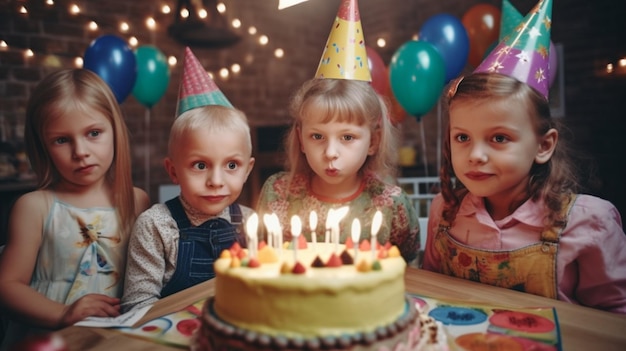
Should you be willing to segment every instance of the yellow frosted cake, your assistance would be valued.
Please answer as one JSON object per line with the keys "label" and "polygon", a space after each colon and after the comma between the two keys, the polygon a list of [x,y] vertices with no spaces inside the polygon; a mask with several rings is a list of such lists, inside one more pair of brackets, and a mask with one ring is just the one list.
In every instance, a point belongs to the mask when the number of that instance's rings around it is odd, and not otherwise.
{"label": "yellow frosted cake", "polygon": [[379,246],[374,254],[369,247],[361,247],[355,256],[355,249],[341,244],[305,243],[298,249],[274,249],[267,247],[258,250],[251,259],[248,250],[232,249],[224,253],[215,263],[215,295],[206,302],[203,309],[202,324],[195,336],[192,350],[293,350],[300,349],[319,350],[417,350],[420,338],[419,314],[405,292],[404,277],[406,263],[395,246]]}

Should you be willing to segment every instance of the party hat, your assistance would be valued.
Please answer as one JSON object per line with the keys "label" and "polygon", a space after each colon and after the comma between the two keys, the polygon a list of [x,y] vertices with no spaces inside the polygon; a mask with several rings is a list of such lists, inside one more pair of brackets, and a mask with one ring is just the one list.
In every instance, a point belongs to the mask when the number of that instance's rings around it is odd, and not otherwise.
{"label": "party hat", "polygon": [[368,64],[366,49],[358,7],[357,0],[342,0],[330,33],[316,73],[314,78],[326,78],[371,81],[371,77]]}
{"label": "party hat", "polygon": [[522,22],[524,16],[511,4],[509,0],[502,0],[501,15],[500,27],[499,36],[499,41],[503,41],[506,35],[510,33],[514,33],[514,30],[518,24]]}
{"label": "party hat", "polygon": [[189,47],[185,47],[184,68],[179,93],[177,111],[177,117],[189,110],[199,107],[210,105],[220,105],[228,107],[234,107],[219,89],[213,80],[204,69]]}
{"label": "party hat", "polygon": [[549,59],[552,0],[540,0],[516,28],[515,30],[506,35],[504,40],[499,43],[474,71],[474,73],[485,72],[504,74],[512,77],[531,86],[548,99],[549,83]]}

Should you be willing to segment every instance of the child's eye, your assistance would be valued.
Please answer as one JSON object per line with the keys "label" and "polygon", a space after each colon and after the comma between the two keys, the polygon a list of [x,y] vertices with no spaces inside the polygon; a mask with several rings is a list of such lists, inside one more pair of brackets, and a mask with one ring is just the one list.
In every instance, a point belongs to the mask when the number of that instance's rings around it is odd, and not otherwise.
{"label": "child's eye", "polygon": [[87,133],[92,137],[96,137],[100,135],[102,131],[94,130]]}
{"label": "child's eye", "polygon": [[203,170],[207,168],[207,167],[206,163],[202,162],[197,162],[193,164],[193,167],[199,170]]}
{"label": "child's eye", "polygon": [[311,135],[311,138],[315,140],[319,140],[323,139],[322,135],[317,133],[315,133]]}
{"label": "child's eye", "polygon": [[54,143],[57,144],[63,144],[68,142],[68,138],[64,137],[59,137],[55,139],[54,138]]}
{"label": "child's eye", "polygon": [[354,136],[350,135],[347,135],[343,136],[343,138],[345,141],[349,141],[354,140]]}
{"label": "child's eye", "polygon": [[469,136],[465,134],[460,134],[455,137],[455,139],[456,141],[461,142],[465,142],[469,140]]}
{"label": "child's eye", "polygon": [[502,135],[495,135],[492,140],[497,143],[503,143],[509,140],[508,139],[506,136]]}
{"label": "child's eye", "polygon": [[235,161],[231,161],[227,163],[227,167],[229,170],[233,170],[237,169],[238,165]]}

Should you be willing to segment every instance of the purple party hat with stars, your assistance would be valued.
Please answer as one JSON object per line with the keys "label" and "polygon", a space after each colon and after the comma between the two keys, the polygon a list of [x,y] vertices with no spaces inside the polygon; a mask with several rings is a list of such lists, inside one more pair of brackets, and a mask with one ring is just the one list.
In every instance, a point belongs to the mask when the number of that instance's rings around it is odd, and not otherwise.
{"label": "purple party hat with stars", "polygon": [[489,73],[497,73],[510,76],[531,86],[548,99],[549,83],[548,75],[549,65],[550,36],[552,8],[552,0],[540,0],[537,4],[524,18],[521,23],[500,42],[473,72],[476,73],[484,72]]}
{"label": "purple party hat with stars", "polygon": [[233,106],[217,86],[213,80],[205,70],[200,63],[189,47],[186,47],[185,52],[182,80],[180,87],[178,99],[177,112],[176,117],[187,111],[199,107],[210,105],[220,105],[233,108]]}
{"label": "purple party hat with stars", "polygon": [[511,4],[509,0],[502,0],[501,17],[498,42],[505,40],[507,34],[514,33],[514,30],[519,23],[523,20],[523,15]]}

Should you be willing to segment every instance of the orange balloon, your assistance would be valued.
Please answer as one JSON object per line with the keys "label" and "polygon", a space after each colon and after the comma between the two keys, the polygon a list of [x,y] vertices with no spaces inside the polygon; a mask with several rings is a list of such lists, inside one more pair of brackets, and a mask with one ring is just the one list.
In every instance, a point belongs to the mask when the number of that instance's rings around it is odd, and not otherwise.
{"label": "orange balloon", "polygon": [[482,61],[486,52],[494,42],[498,41],[501,16],[501,10],[490,4],[476,4],[469,9],[463,16],[461,21],[467,32],[469,39],[469,47],[468,63],[474,67],[478,66]]}
{"label": "orange balloon", "polygon": [[[387,85],[383,96],[387,102],[389,111],[390,119],[393,125],[397,125],[403,122],[407,118],[408,114],[400,104],[395,97],[392,90],[391,85]],[[386,67],[387,76],[389,76],[389,67]]]}

